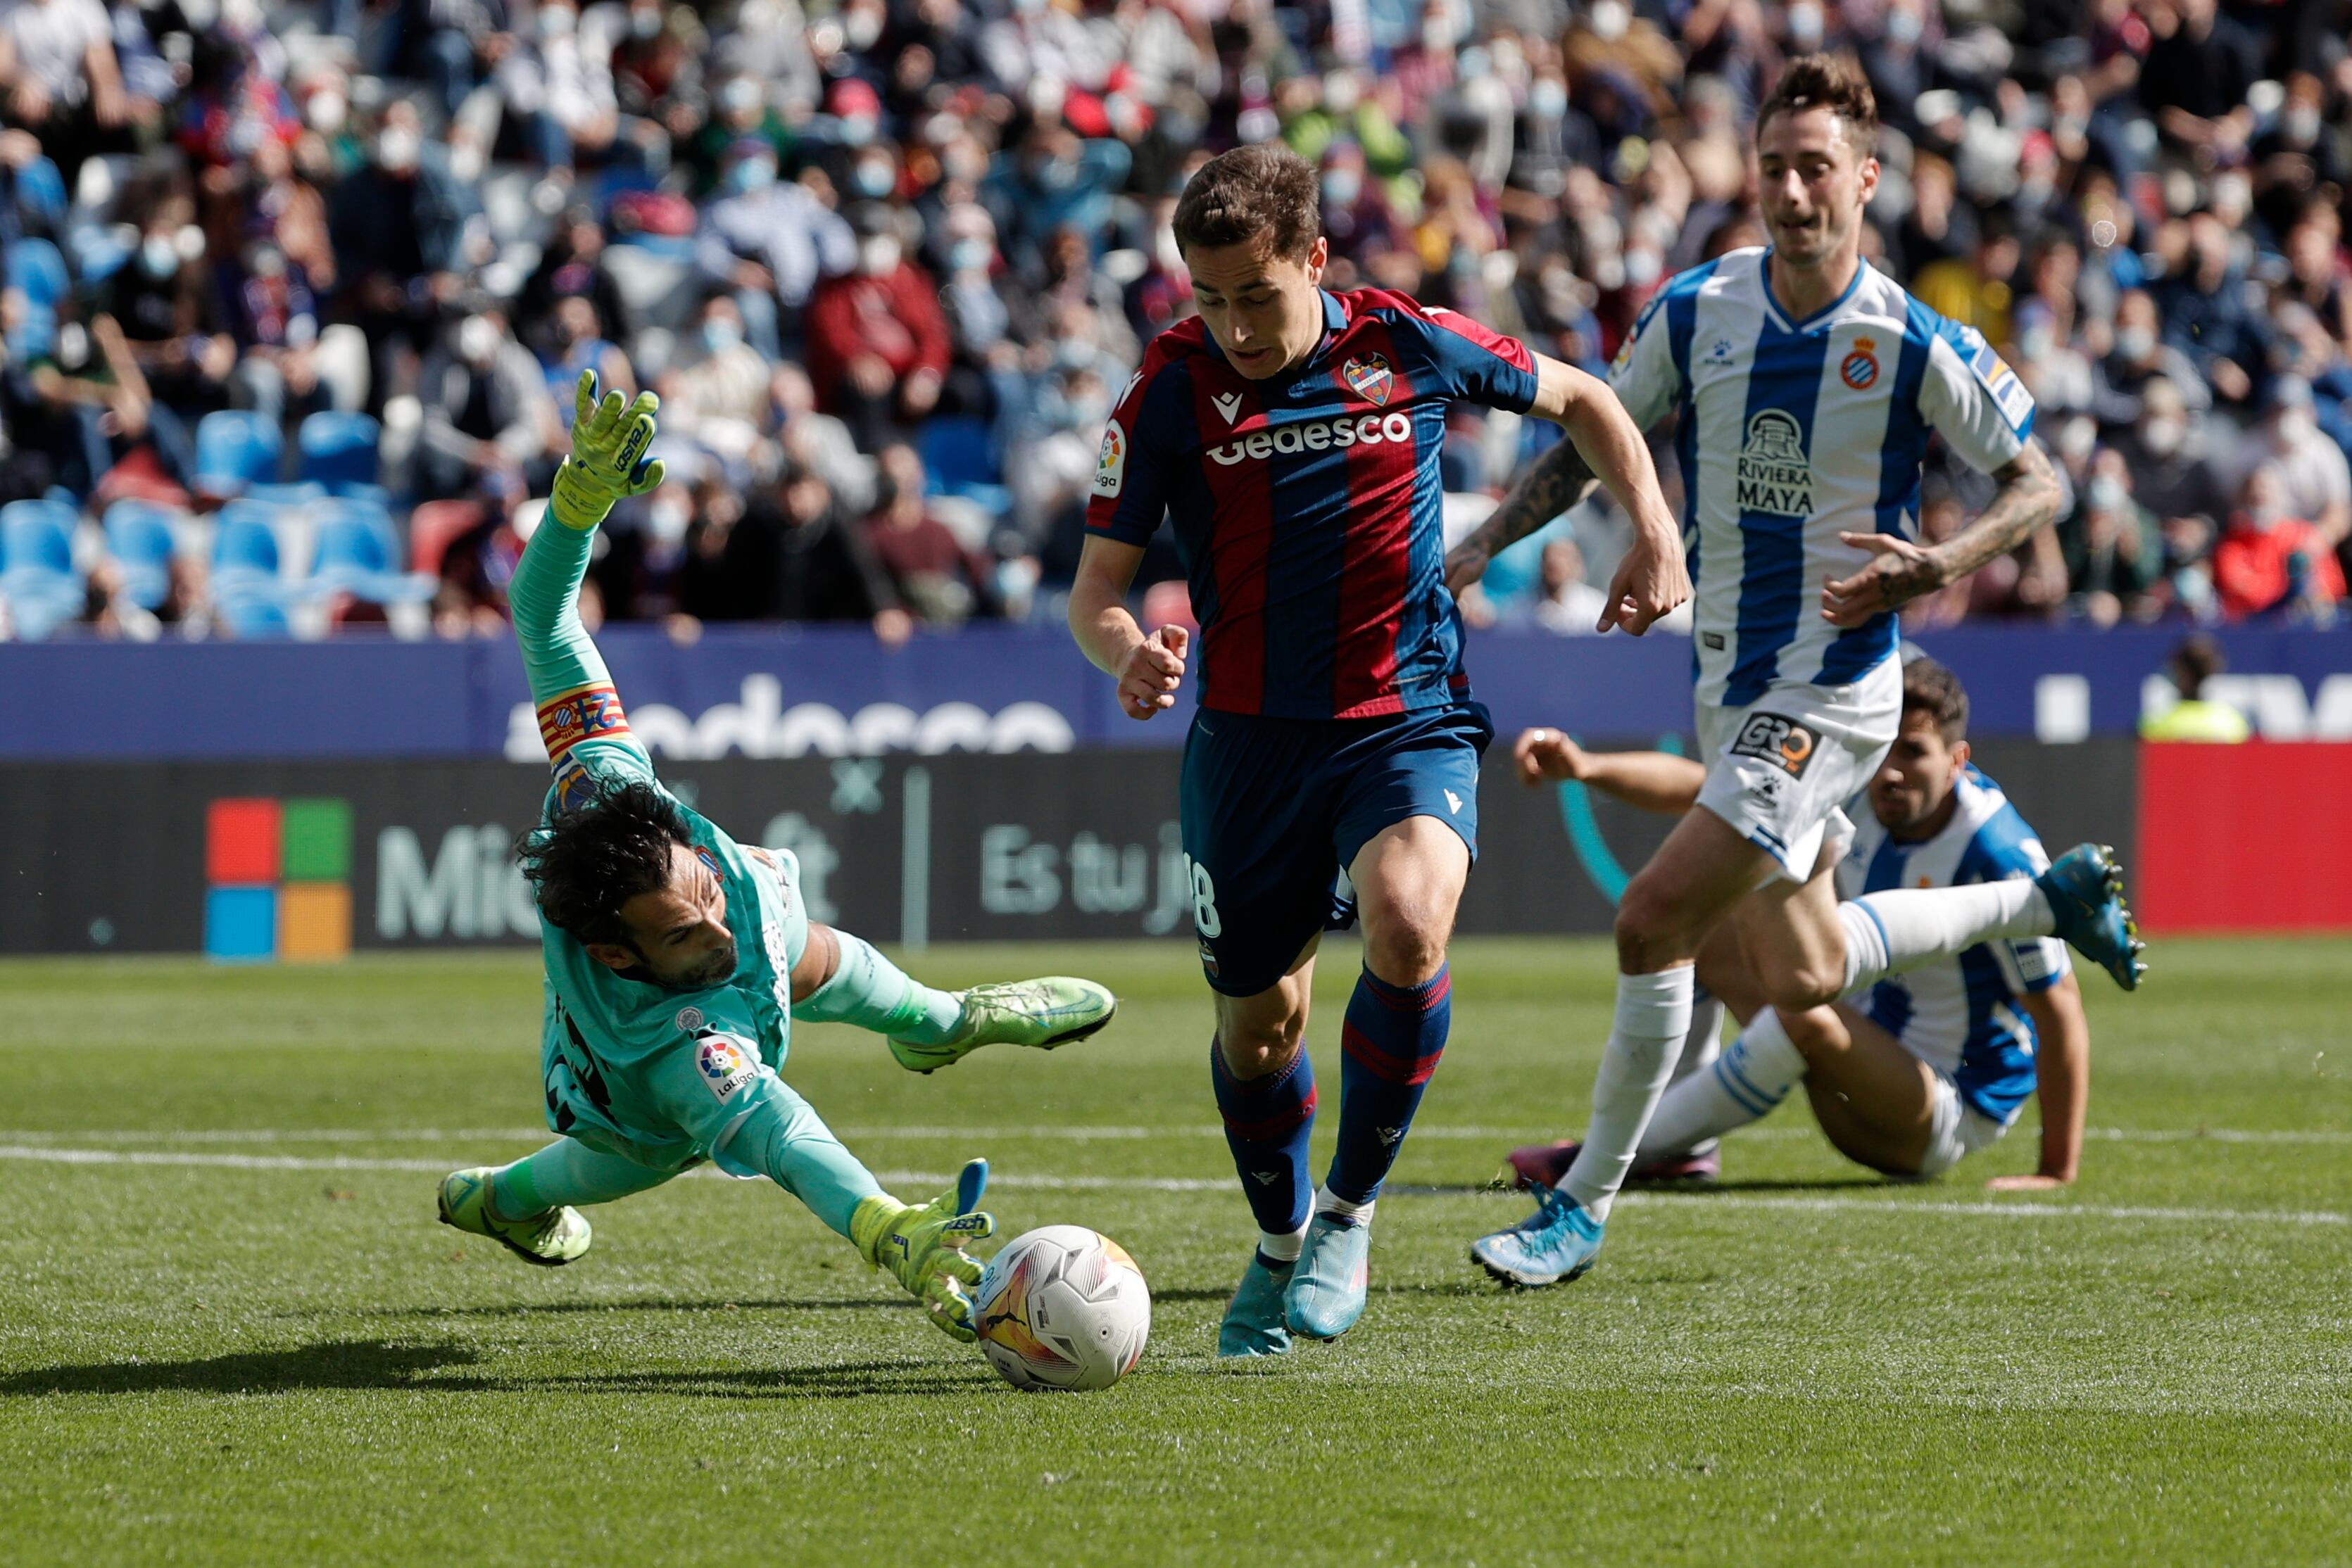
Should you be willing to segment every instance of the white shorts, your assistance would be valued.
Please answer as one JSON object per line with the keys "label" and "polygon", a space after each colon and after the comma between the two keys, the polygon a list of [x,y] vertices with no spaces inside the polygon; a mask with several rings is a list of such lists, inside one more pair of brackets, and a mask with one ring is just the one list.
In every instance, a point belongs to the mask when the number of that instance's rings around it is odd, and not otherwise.
{"label": "white shorts", "polygon": [[1961,1100],[1951,1079],[1937,1073],[1929,1141],[1917,1175],[1923,1178],[1938,1176],[1951,1169],[1965,1156],[1992,1145],[2004,1136],[2009,1124],[1996,1122]]}
{"label": "white shorts", "polygon": [[1699,704],[1696,717],[1700,756],[1709,768],[1697,802],[1773,857],[1779,877],[1801,883],[1811,879],[1825,839],[1851,838],[1853,825],[1841,808],[1876,772],[1899,730],[1903,678],[1899,659],[1889,656],[1847,686],[1825,686],[1796,683],[1774,684],[1754,703],[1738,708]]}

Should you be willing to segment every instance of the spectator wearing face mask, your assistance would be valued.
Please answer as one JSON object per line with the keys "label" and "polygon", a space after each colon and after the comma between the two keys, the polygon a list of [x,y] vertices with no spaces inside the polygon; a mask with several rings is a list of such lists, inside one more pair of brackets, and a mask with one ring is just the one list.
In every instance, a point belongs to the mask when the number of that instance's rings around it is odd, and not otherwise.
{"label": "spectator wearing face mask", "polygon": [[473,496],[492,484],[504,494],[525,488],[525,476],[560,436],[556,415],[541,367],[508,330],[503,314],[486,300],[478,300],[451,324],[443,340],[425,361],[417,388],[424,413],[417,459],[417,491],[423,499]]}
{"label": "spectator wearing face mask", "polygon": [[766,421],[770,390],[770,363],[746,343],[742,318],[731,294],[714,292],[705,299],[693,332],[660,382],[664,434],[693,442],[730,461],[745,460]]}
{"label": "spectator wearing face mask", "polygon": [[788,462],[775,484],[750,496],[740,518],[725,525],[714,515],[697,519],[690,532],[679,582],[679,611],[697,621],[866,622],[888,645],[905,642],[912,623],[860,530],[848,522],[827,484],[810,469]]}
{"label": "spectator wearing face mask", "polygon": [[320,326],[317,304],[303,269],[292,262],[272,238],[262,237],[247,244],[236,264],[219,268],[217,277],[226,323],[238,351],[230,381],[235,401],[280,426],[298,425],[302,418],[329,406],[332,399],[319,372],[318,350]]}
{"label": "spectator wearing face mask", "polygon": [[2123,293],[2118,301],[2108,351],[2095,362],[2094,408],[2102,424],[2116,432],[2139,425],[2145,414],[2144,393],[2152,380],[2167,380],[2187,411],[2201,413],[2210,404],[2210,394],[2190,360],[2161,337],[2161,321],[2154,298],[2147,290],[2133,288]]}
{"label": "spectator wearing face mask", "polygon": [[765,142],[781,168],[790,165],[795,146],[794,134],[769,100],[759,77],[747,71],[724,78],[713,96],[712,112],[680,152],[679,162],[689,172],[690,189],[698,200],[706,200],[720,190],[730,152],[741,141]]}
{"label": "spectator wearing face mask", "polygon": [[2114,625],[2138,604],[2161,570],[2163,552],[2155,537],[2155,521],[2132,499],[2130,469],[2120,453],[2109,447],[2095,454],[2087,482],[2079,488],[2074,511],[2058,525],[2059,540],[2066,568],[2069,592],[2079,612],[2095,626]]}
{"label": "spectator wearing face mask", "polygon": [[2317,426],[2311,386],[2299,376],[2282,376],[2276,379],[2257,461],[2275,469],[2281,491],[2279,503],[2290,515],[2310,520],[2330,551],[2352,532],[2352,471],[2340,446]]}
{"label": "spectator wearing face mask", "polygon": [[2162,518],[2196,516],[2216,525],[2229,511],[2230,495],[2203,450],[2200,419],[2193,418],[2179,386],[2166,376],[2153,376],[2141,384],[2142,418],[2137,426],[2122,432],[2116,443],[2135,476],[2137,494],[2141,503]]}
{"label": "spectator wearing face mask", "polygon": [[740,139],[730,149],[725,165],[725,193],[705,209],[696,244],[696,262],[705,280],[731,287],[750,343],[766,358],[782,358],[783,338],[809,300],[820,278],[850,271],[858,262],[857,240],[847,225],[804,184],[777,181],[778,157],[772,144],[756,137]]}
{"label": "spectator wearing face mask", "polygon": [[2233,621],[2274,614],[2295,619],[2326,619],[2345,592],[2341,570],[2319,528],[2288,511],[2285,477],[2275,465],[2264,462],[2249,474],[2228,530],[2213,551],[2213,579],[2225,619]]}
{"label": "spectator wearing face mask", "polygon": [[878,451],[906,423],[921,420],[936,406],[950,361],[950,334],[937,293],[929,279],[905,258],[889,209],[872,205],[858,209],[853,221],[858,235],[856,270],[820,286],[807,311],[808,366],[820,406],[841,416],[866,452]]}
{"label": "spectator wearing face mask", "polygon": [[508,111],[521,118],[538,158],[559,183],[567,183],[579,158],[599,164],[611,161],[635,162],[629,143],[619,141],[622,125],[613,73],[602,51],[585,47],[580,36],[580,12],[572,0],[541,0],[532,16],[533,36],[517,41],[498,62],[494,78]]}
{"label": "spectator wearing face mask", "polygon": [[1000,155],[988,183],[987,195],[1007,253],[1025,275],[1042,274],[1045,246],[1055,231],[1071,226],[1098,242],[1110,216],[1110,196],[1126,180],[1133,156],[1125,143],[1110,139],[1084,140],[1063,125],[1041,123],[1014,152]]}
{"label": "spectator wearing face mask", "polygon": [[436,335],[443,304],[459,292],[464,225],[469,199],[437,162],[428,165],[415,107],[397,100],[390,106],[370,146],[368,163],[343,176],[329,204],[329,230],[341,284],[342,318],[359,325],[375,350],[375,395],[380,399],[394,385],[397,348],[422,353]]}

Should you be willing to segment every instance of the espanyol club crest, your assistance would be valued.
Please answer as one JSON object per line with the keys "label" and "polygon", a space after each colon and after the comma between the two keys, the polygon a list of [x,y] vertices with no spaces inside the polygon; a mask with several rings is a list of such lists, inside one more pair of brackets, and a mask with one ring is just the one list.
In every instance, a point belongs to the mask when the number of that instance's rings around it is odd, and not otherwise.
{"label": "espanyol club crest", "polygon": [[1876,382],[1880,371],[1879,363],[1874,355],[1874,342],[1866,337],[1855,340],[1853,350],[1841,362],[1841,377],[1846,385],[1856,391],[1867,390]]}
{"label": "espanyol club crest", "polygon": [[1349,357],[1341,367],[1341,378],[1360,396],[1376,404],[1385,404],[1393,388],[1394,375],[1384,359],[1375,354],[1360,358]]}

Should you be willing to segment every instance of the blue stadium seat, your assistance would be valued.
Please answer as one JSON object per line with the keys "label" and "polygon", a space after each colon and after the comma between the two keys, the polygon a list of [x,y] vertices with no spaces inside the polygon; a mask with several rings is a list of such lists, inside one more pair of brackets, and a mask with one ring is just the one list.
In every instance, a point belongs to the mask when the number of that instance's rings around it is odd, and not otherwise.
{"label": "blue stadium seat", "polygon": [[206,414],[199,423],[196,434],[196,477],[199,487],[222,495],[242,495],[252,486],[275,483],[284,439],[276,425],[255,412],[240,410],[224,410]]}
{"label": "blue stadium seat", "polygon": [[285,638],[292,632],[282,601],[263,595],[221,593],[216,601],[219,617],[233,636],[242,639]]}
{"label": "blue stadium seat", "polygon": [[213,576],[215,601],[223,622],[233,635],[242,638],[282,637],[291,633],[287,613],[292,593],[283,577],[277,509],[251,500],[230,502],[219,514],[214,544]]}
{"label": "blue stadium seat", "polygon": [[26,319],[13,335],[12,348],[18,362],[49,354],[55,349],[58,307],[69,297],[71,285],[67,265],[58,247],[47,240],[26,236],[7,246],[5,255],[6,287],[22,292],[27,307]]}
{"label": "blue stadium seat", "polygon": [[152,611],[162,603],[168,591],[171,564],[177,547],[174,509],[145,499],[127,498],[111,504],[102,517],[108,554],[119,564],[124,575],[127,595],[139,606]]}
{"label": "blue stadium seat", "polygon": [[76,619],[84,605],[84,583],[73,562],[73,534],[79,518],[71,507],[48,499],[18,501],[0,508],[0,592],[5,592],[16,635],[24,641],[42,641],[59,624]]}
{"label": "blue stadium seat", "polygon": [[282,556],[275,510],[257,502],[232,502],[218,513],[212,563],[216,573],[248,572],[276,579],[281,574]]}
{"label": "blue stadium seat", "polygon": [[431,575],[399,570],[400,546],[389,514],[381,505],[352,499],[339,499],[323,504],[310,579],[316,591],[347,593],[359,600],[379,604],[424,601],[435,591],[436,580]]}
{"label": "blue stadium seat", "polygon": [[1012,494],[1001,482],[1001,473],[987,422],[972,415],[945,415],[926,421],[918,437],[918,452],[927,472],[929,487],[933,494],[961,497],[976,503],[999,522],[1011,514]]}
{"label": "blue stadium seat", "polygon": [[331,412],[316,413],[304,420],[298,432],[301,479],[317,483],[337,495],[351,494],[350,486],[376,486],[379,477],[379,448],[383,434],[379,423],[368,414]]}

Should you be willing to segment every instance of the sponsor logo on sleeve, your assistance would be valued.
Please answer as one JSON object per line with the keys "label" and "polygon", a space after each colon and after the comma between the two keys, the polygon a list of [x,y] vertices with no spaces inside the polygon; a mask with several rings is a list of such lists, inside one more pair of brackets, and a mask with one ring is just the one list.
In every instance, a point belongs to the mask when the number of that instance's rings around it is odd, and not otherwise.
{"label": "sponsor logo on sleeve", "polygon": [[722,1033],[711,1033],[701,1036],[696,1042],[697,1064],[703,1080],[718,1100],[724,1101],[759,1075],[758,1055],[745,1040]]}
{"label": "sponsor logo on sleeve", "polygon": [[1801,779],[1812,760],[1820,746],[1817,734],[1801,722],[1777,714],[1759,711],[1749,715],[1729,749],[1729,754],[1765,761],[1792,779]]}
{"label": "sponsor logo on sleeve", "polygon": [[563,694],[540,706],[537,714],[542,740],[551,761],[561,764],[574,747],[588,740],[612,738],[629,734],[631,730],[614,688],[608,683]]}
{"label": "sponsor logo on sleeve", "polygon": [[1121,493],[1129,444],[1127,434],[1118,419],[1114,418],[1107,423],[1092,487],[1095,496],[1115,499]]}

